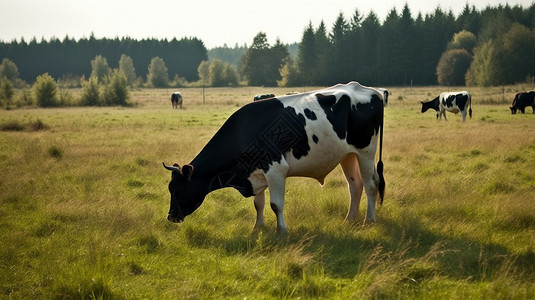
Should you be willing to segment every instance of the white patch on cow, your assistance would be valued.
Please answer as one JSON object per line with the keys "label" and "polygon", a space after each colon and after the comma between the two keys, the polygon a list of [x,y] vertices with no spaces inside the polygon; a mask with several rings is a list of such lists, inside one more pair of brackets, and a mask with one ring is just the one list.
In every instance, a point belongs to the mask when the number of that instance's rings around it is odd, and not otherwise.
{"label": "white patch on cow", "polygon": [[[374,165],[375,152],[377,148],[378,133],[371,137],[370,144],[362,149],[358,149],[354,146],[347,143],[345,139],[340,139],[317,100],[316,94],[320,93],[325,96],[335,95],[337,101],[344,95],[349,95],[352,107],[360,103],[370,103],[374,94],[384,101],[383,93],[375,89],[363,86],[355,82],[347,84],[341,84],[322,90],[295,95],[283,96],[277,99],[286,107],[292,107],[297,114],[302,114],[305,118],[305,128],[310,149],[306,155],[297,159],[291,151],[286,152],[279,162],[273,162],[266,173],[260,169],[253,171],[248,178],[252,185],[255,196],[255,205],[258,213],[255,227],[263,226],[263,214],[264,200],[264,191],[268,186],[270,190],[270,202],[283,210],[284,204],[285,178],[296,176],[314,178],[323,186],[325,178],[338,164],[347,159],[348,155],[356,155],[359,163],[354,162],[354,169],[359,167],[365,181],[364,185],[369,187],[378,185],[378,176]],[[357,177],[350,180],[362,180],[360,176],[353,176],[354,171],[344,170],[350,187],[351,203],[348,219],[352,220],[356,217],[362,189],[362,182],[357,183],[349,182],[349,177]],[[367,188],[368,204],[366,218],[375,221],[375,202],[377,189]],[[277,217],[277,227],[281,230],[286,230],[283,214],[279,213]],[[312,120],[305,116],[305,108],[315,113],[316,119]],[[317,143],[313,141],[313,136],[317,136]],[[356,183],[361,189],[353,187]],[[366,168],[365,173],[361,171]]]}

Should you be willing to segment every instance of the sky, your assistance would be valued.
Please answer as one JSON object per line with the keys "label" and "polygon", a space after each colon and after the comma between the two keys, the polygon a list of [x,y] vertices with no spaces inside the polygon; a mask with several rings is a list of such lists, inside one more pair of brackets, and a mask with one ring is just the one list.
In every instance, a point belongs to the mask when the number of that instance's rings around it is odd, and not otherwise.
{"label": "sky", "polygon": [[466,4],[479,10],[500,5],[521,6],[526,9],[533,4],[533,0],[472,0],[462,1],[440,0],[408,0],[403,2],[388,0],[330,0],[326,1],[302,0],[267,0],[263,1],[245,0],[73,0],[0,0],[0,40],[6,42],[23,38],[28,42],[33,38],[50,40],[53,36],[62,40],[65,36],[76,39],[87,38],[92,34],[97,38],[117,38],[128,37],[136,39],[157,38],[170,40],[174,38],[195,37],[203,41],[208,49],[225,45],[232,47],[236,45],[252,44],[253,38],[260,32],[266,33],[269,43],[274,44],[278,38],[283,43],[300,42],[304,30],[311,21],[315,29],[323,20],[329,31],[340,13],[347,19],[351,18],[357,8],[361,15],[366,16],[372,11],[383,21],[388,13],[395,8],[399,15],[404,5],[408,4],[414,19],[420,11],[424,15],[432,12],[438,7],[445,11],[451,11],[457,16],[461,13]]}

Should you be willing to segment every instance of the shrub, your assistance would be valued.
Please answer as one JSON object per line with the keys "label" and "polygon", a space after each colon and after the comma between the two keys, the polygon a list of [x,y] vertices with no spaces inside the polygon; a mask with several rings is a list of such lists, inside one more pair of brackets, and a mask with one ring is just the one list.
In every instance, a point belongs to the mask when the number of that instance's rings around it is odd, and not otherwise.
{"label": "shrub", "polygon": [[36,121],[25,124],[21,123],[20,122],[15,120],[6,122],[7,123],[0,124],[0,130],[3,131],[22,131],[26,130],[33,131],[37,131],[49,129],[50,127],[44,123],[39,119],[36,120]]}
{"label": "shrub", "polygon": [[33,86],[33,92],[38,106],[43,107],[53,107],[58,105],[58,90],[57,85],[53,78],[47,73],[37,76],[36,81]]}
{"label": "shrub", "polygon": [[129,97],[129,89],[128,80],[125,74],[121,71],[116,69],[107,78],[107,83],[104,88],[104,100],[107,105],[120,105],[125,106]]}
{"label": "shrub", "polygon": [[9,121],[0,125],[0,130],[5,131],[20,131],[24,130],[24,125],[17,121]]}
{"label": "shrub", "polygon": [[77,105],[77,104],[72,93],[71,93],[67,90],[60,90],[59,93],[59,99],[58,106],[72,106]]}
{"label": "shrub", "polygon": [[9,105],[14,94],[14,88],[12,83],[7,77],[3,77],[0,81],[0,105]]}
{"label": "shrub", "polygon": [[22,90],[15,98],[13,104],[17,107],[29,106],[33,106],[34,104],[34,98],[31,90]]}
{"label": "shrub", "polygon": [[37,119],[37,120],[31,123],[29,123],[29,126],[32,131],[36,131],[45,130],[50,128],[47,124],[43,123],[40,119]]}
{"label": "shrub", "polygon": [[101,101],[99,89],[98,78],[96,77],[90,77],[88,81],[84,81],[82,85],[81,105],[87,106],[91,106],[102,105]]}
{"label": "shrub", "polygon": [[58,159],[61,159],[63,155],[63,151],[59,148],[57,146],[53,146],[48,149],[48,154],[49,152],[50,157]]}

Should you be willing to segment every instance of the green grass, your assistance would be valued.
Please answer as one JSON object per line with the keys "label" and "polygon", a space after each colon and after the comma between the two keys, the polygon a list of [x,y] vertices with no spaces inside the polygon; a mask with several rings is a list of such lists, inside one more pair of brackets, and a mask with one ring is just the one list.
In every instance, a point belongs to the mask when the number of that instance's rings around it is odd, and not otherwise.
{"label": "green grass", "polygon": [[[384,162],[387,187],[385,203],[377,210],[377,223],[362,225],[365,200],[358,221],[352,224],[344,222],[349,200],[345,181],[340,167],[328,176],[324,187],[308,178],[289,178],[287,187],[286,218],[290,232],[285,237],[275,234],[276,221],[270,209],[266,208],[266,230],[251,233],[255,218],[252,198],[244,199],[236,190],[226,189],[211,193],[200,208],[179,225],[165,221],[170,202],[167,187],[170,176],[160,162],[187,164],[202,148],[228,116],[256,94],[269,91],[261,88],[207,89],[203,104],[202,89],[184,89],[185,110],[171,110],[167,90],[140,90],[132,93],[136,106],[131,108],[85,108],[21,109],[0,111],[0,146],[0,299],[95,299],[273,299],[296,298],[359,299],[394,298],[429,299],[531,299],[535,297],[535,197],[535,138],[533,134],[534,114],[511,115],[508,105],[518,87],[472,90],[474,117],[462,125],[459,115],[448,114],[449,121],[436,121],[434,113],[421,114],[419,101],[432,100],[440,89],[432,88],[390,88],[392,95],[385,119]],[[276,95],[293,90],[275,89]]]}

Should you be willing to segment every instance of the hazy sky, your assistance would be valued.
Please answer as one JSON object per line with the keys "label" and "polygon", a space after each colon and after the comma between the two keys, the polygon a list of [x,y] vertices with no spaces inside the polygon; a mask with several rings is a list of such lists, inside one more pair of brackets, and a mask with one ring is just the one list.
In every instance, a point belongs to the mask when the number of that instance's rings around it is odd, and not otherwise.
{"label": "hazy sky", "polygon": [[462,1],[440,0],[409,0],[393,4],[393,0],[355,0],[351,1],[333,0],[322,1],[306,0],[267,0],[263,1],[245,0],[142,0],[0,0],[0,40],[7,42],[23,37],[28,43],[34,36],[39,42],[43,37],[48,40],[52,37],[62,39],[66,36],[77,39],[88,37],[93,33],[96,38],[111,38],[128,36],[136,39],[151,38],[166,39],[189,37],[196,37],[202,40],[208,48],[227,45],[232,47],[236,44],[251,44],[255,35],[260,32],[266,32],[269,44],[274,44],[277,38],[286,43],[299,42],[309,22],[315,27],[323,20],[329,30],[341,11],[348,20],[357,8],[364,17],[373,10],[382,22],[389,11],[395,8],[399,14],[406,2],[415,18],[420,11],[423,15],[433,12],[437,6],[446,11],[452,10],[457,17],[467,3],[481,10],[488,6],[496,6],[500,4],[519,5],[526,8],[533,4],[533,0],[474,0]]}

